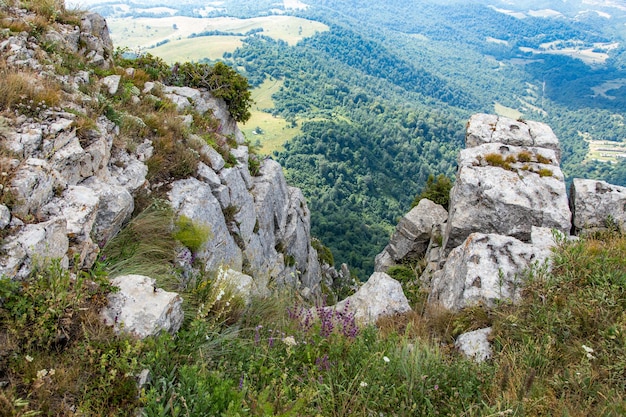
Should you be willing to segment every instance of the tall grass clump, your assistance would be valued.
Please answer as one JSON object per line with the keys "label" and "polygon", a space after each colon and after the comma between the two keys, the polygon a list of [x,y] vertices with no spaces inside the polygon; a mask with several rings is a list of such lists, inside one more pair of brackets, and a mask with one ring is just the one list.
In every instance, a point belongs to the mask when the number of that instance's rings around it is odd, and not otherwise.
{"label": "tall grass clump", "polygon": [[166,202],[157,200],[135,217],[114,237],[103,245],[100,259],[104,262],[106,271],[113,277],[122,275],[137,274],[146,275],[156,279],[161,286],[168,283],[172,286],[173,264],[176,257],[177,242],[172,233],[172,228],[174,220],[174,213]]}
{"label": "tall grass clump", "polygon": [[47,108],[54,107],[60,103],[61,97],[60,92],[60,87],[52,81],[44,79],[32,72],[8,67],[6,63],[0,62],[0,79],[2,79],[2,83],[0,83],[0,111],[12,111],[31,116],[35,116]]}
{"label": "tall grass clump", "polygon": [[626,372],[626,291],[626,238],[618,232],[597,234],[574,242],[562,242],[554,256],[552,272],[530,282],[524,291],[524,298],[518,306],[511,306],[498,312],[494,325],[498,367],[497,382],[492,388],[492,398],[518,415],[566,415],[570,416],[611,415],[624,415],[626,411]]}

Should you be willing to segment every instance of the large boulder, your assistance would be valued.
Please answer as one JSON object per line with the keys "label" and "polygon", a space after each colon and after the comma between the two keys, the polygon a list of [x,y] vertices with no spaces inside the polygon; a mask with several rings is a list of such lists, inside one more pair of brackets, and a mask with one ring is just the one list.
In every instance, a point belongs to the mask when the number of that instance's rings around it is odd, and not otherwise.
{"label": "large boulder", "polygon": [[556,245],[549,229],[533,228],[533,242],[525,243],[512,237],[494,234],[473,233],[468,236],[464,243],[451,251],[443,268],[433,274],[429,302],[440,304],[448,309],[456,310],[479,304],[491,306],[498,300],[516,301],[520,298],[522,286],[530,268],[542,268],[550,255],[550,247]]}
{"label": "large boulder", "polygon": [[424,255],[428,247],[433,236],[433,228],[444,223],[447,219],[448,213],[443,207],[427,199],[422,199],[416,207],[415,207],[400,220],[393,235],[384,251],[376,257],[376,271],[383,271],[393,264],[405,261],[415,261]]}
{"label": "large boulder", "polygon": [[51,200],[59,189],[63,189],[65,183],[59,175],[46,161],[35,158],[28,158],[17,168],[11,182],[11,192],[15,200],[12,210],[13,214],[21,217],[32,216],[37,216],[40,208]]}
{"label": "large boulder", "polygon": [[593,231],[616,227],[622,231],[626,231],[626,187],[617,186],[601,181],[581,179],[574,179],[570,191],[570,201],[573,217],[573,226],[576,233],[583,231]]}
{"label": "large boulder", "polygon": [[375,272],[368,280],[357,292],[336,304],[333,308],[338,311],[347,311],[353,314],[356,321],[362,324],[375,324],[379,318],[405,313],[411,310],[407,299],[403,292],[401,284],[383,272]]}
{"label": "large boulder", "polygon": [[82,186],[71,186],[59,197],[54,199],[42,209],[48,217],[62,217],[66,219],[67,225],[67,235],[69,240],[70,246],[68,254],[72,261],[76,260],[79,267],[88,268],[92,266],[99,251],[98,246],[92,241],[91,234],[98,212],[99,199],[97,194],[90,188]]}
{"label": "large boulder", "polygon": [[181,326],[184,318],[184,313],[182,307],[182,298],[176,293],[168,292],[156,287],[156,280],[139,274],[115,277],[111,282],[113,286],[118,287],[119,291],[109,294],[108,298],[109,304],[100,314],[107,325],[113,326],[116,332],[125,332],[141,338],[155,335],[162,331],[167,331],[174,334]]}
{"label": "large boulder", "polygon": [[92,231],[92,235],[94,240],[101,245],[105,243],[118,233],[122,227],[130,218],[134,209],[134,199],[126,188],[104,182],[95,177],[91,177],[80,184],[92,190],[98,197],[99,202],[97,214]]}
{"label": "large boulder", "polygon": [[505,117],[489,114],[474,114],[470,119],[467,126],[466,137],[466,149],[488,143],[499,143],[507,145],[538,147],[551,149],[556,153],[557,159],[560,159],[560,151],[558,139],[549,126],[543,123],[532,121],[518,121]]}
{"label": "large boulder", "polygon": [[473,232],[492,233],[510,236],[526,242],[530,240],[532,226],[554,228],[566,234],[569,233],[571,217],[563,175],[556,161],[556,155],[552,149],[520,147],[495,143],[487,143],[461,151],[458,159],[459,169],[456,176],[456,181],[450,193],[450,210],[444,238],[444,246],[448,251],[459,245]]}

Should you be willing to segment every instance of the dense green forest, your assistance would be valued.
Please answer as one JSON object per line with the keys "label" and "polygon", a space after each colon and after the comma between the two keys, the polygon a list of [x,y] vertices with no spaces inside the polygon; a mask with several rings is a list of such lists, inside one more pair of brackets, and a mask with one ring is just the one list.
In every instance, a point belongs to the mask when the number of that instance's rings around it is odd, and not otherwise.
{"label": "dense green forest", "polygon": [[[241,70],[255,87],[267,79],[282,80],[282,88],[273,95],[275,106],[270,112],[301,128],[301,132],[274,156],[284,166],[291,184],[303,188],[313,214],[312,233],[332,249],[338,262],[347,262],[359,278],[365,279],[372,270],[375,255],[383,248],[399,216],[409,210],[412,200],[423,188],[430,174],[454,176],[457,151],[463,146],[464,126],[471,113],[493,112],[496,104],[518,111],[522,118],[547,122],[559,137],[563,151],[562,166],[568,182],[575,177],[598,178],[626,186],[626,161],[611,164],[588,159],[588,144],[582,137],[619,142],[626,140],[626,81],[625,25],[626,12],[603,5],[590,6],[582,1],[558,2],[527,0],[512,4],[495,1],[439,1],[319,0],[304,1],[310,7],[290,9],[272,0],[255,2],[228,0],[210,11],[207,16],[253,17],[276,13],[289,14],[325,23],[330,29],[292,45],[266,37],[263,31],[248,34],[242,46],[223,58]],[[577,48],[604,62],[591,64],[575,54],[555,55],[550,41]],[[206,5],[192,1],[173,6],[182,15],[199,17],[198,10]],[[529,12],[549,8],[552,18]]]}

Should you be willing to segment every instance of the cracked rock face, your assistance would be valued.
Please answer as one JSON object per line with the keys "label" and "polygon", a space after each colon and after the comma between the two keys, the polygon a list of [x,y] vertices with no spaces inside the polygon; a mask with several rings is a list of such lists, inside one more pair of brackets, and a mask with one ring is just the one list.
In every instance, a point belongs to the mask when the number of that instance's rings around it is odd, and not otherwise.
{"label": "cracked rock face", "polygon": [[626,187],[616,186],[602,181],[579,179],[574,179],[570,191],[570,203],[572,208],[573,218],[573,226],[576,233],[590,231],[605,230],[611,228],[617,228],[622,231],[626,231]]}
{"label": "cracked rock face", "polygon": [[398,263],[409,262],[414,262],[423,257],[431,243],[431,239],[438,233],[438,227],[446,222],[448,215],[447,211],[440,205],[434,203],[427,199],[422,199],[416,207],[415,207],[400,220],[392,237],[386,248],[376,257],[375,268],[376,271],[384,271],[390,266]]}
{"label": "cracked rock face", "polygon": [[551,234],[549,229],[536,229],[536,242],[524,243],[513,237],[494,234],[472,233],[463,244],[452,250],[447,258],[443,269],[435,273],[432,280],[429,302],[438,303],[449,309],[455,310],[479,304],[493,306],[496,300],[507,300],[515,302],[520,298],[524,281],[527,276],[526,269],[543,267],[550,253],[549,247],[556,243],[552,240],[542,240],[545,234]]}
{"label": "cracked rock face", "polygon": [[[571,215],[563,175],[558,164],[557,153],[552,149],[530,146],[516,146],[509,144],[486,142],[461,151],[458,160],[459,169],[456,176],[456,180],[450,194],[450,211],[444,237],[444,246],[448,251],[461,244],[471,232],[494,233],[513,237],[529,242],[532,226],[554,228],[568,235],[571,225]],[[468,131],[480,132],[489,131],[482,118],[470,120]],[[519,142],[513,140],[505,142]]]}

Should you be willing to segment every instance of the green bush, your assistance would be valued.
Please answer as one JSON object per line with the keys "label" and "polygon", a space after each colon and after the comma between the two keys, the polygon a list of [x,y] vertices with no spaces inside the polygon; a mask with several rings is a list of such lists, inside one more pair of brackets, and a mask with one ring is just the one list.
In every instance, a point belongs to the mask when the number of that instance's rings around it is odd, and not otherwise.
{"label": "green bush", "polygon": [[449,203],[450,193],[452,187],[452,183],[451,179],[442,174],[438,175],[435,180],[434,174],[430,174],[428,178],[425,186],[421,193],[417,195],[411,205],[412,208],[418,205],[421,200],[425,198],[443,206],[447,211]]}
{"label": "green bush", "polygon": [[173,237],[180,242],[194,253],[198,252],[204,243],[210,239],[211,235],[210,227],[206,225],[202,225],[195,222],[186,216],[182,215],[178,217],[175,223],[175,227]]}

